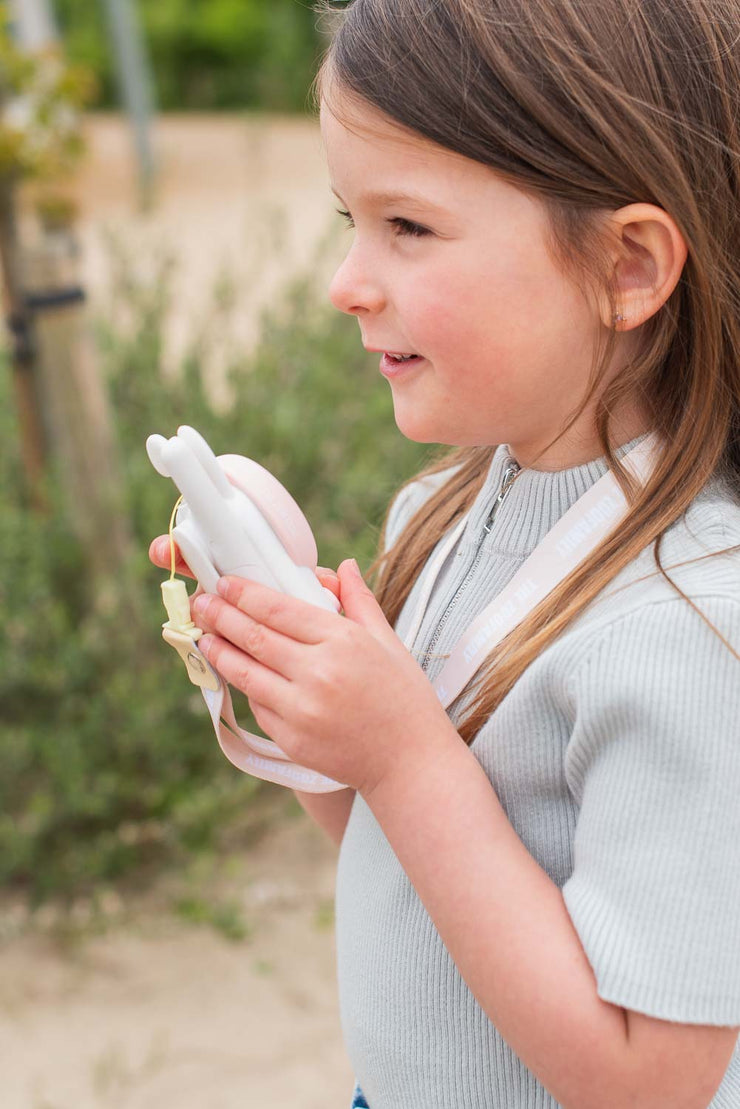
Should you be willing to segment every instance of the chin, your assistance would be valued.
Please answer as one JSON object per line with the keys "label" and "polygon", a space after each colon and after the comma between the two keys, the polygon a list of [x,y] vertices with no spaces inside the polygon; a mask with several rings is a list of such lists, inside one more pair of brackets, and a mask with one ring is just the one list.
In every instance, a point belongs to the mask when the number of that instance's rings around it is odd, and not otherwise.
{"label": "chin", "polygon": [[429,407],[424,405],[423,400],[414,403],[410,397],[397,394],[392,391],[393,406],[395,423],[402,435],[411,441],[422,443],[434,443],[443,442],[439,435],[444,435],[444,421],[439,419],[438,414],[432,412]]}
{"label": "chin", "polygon": [[394,405],[395,422],[399,430],[404,437],[413,442],[435,444],[450,446],[459,446],[478,445],[470,441],[470,434],[466,435],[460,428],[454,429],[446,420],[427,417],[417,408],[407,405]]}
{"label": "chin", "polygon": [[444,437],[440,438],[441,430],[433,430],[428,422],[412,417],[402,419],[397,412],[395,418],[396,425],[403,436],[411,441],[422,443],[445,443]]}

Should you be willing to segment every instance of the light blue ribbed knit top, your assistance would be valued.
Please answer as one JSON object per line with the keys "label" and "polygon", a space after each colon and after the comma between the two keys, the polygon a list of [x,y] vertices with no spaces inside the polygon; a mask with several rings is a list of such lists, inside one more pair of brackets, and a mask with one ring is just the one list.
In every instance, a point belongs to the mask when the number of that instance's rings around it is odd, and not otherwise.
{"label": "light blue ribbed knit top", "polygon": [[[528,669],[479,733],[472,746],[522,843],[558,886],[593,970],[601,999],[654,1017],[688,1023],[740,1025],[740,663],[696,612],[661,578],[648,547]],[[510,1049],[467,988],[371,811],[358,795],[342,843],[337,879],[337,947],[341,1015],[347,1050],[371,1109],[553,1109],[558,1103]],[[499,447],[465,529],[436,583],[413,648],[420,658],[435,643],[427,673],[432,681],[468,625],[503,588],[544,535],[607,468],[604,458],[557,473],[522,469],[487,533],[483,526],[498,495],[509,455]],[[677,567],[684,562],[740,543],[740,503],[723,484],[713,480],[664,536],[662,558],[672,577],[730,643],[740,652],[740,552]],[[407,521],[449,472],[410,485],[394,502],[387,541],[393,543]],[[710,1109],[740,1109],[740,1053],[737,1049]],[[418,579],[396,625],[402,638],[410,627],[426,571]],[[459,720],[470,698],[464,693],[451,712]]]}

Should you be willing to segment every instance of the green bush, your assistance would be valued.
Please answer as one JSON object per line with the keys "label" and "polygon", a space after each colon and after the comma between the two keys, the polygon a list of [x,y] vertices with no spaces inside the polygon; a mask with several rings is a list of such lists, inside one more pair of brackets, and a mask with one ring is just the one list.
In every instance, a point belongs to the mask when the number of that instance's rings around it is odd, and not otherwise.
{"label": "green bush", "polygon": [[[157,104],[163,109],[199,109],[258,108],[264,110],[303,111],[306,105],[306,95],[325,41],[309,0],[137,0],[154,77]],[[104,16],[104,5],[86,0],[57,0],[55,5],[70,60],[89,66],[100,81],[100,108],[117,104],[115,61]]]}
{"label": "green bush", "polygon": [[263,787],[233,769],[219,751],[199,693],[188,682],[177,657],[161,642],[160,572],[151,566],[146,554],[150,539],[166,530],[175,495],[174,486],[154,474],[143,448],[148,433],[173,434],[181,422],[200,429],[218,453],[243,453],[260,461],[278,476],[302,506],[316,533],[322,565],[332,566],[352,555],[366,568],[375,551],[381,519],[392,491],[423,462],[430,449],[404,440],[395,427],[388,389],[359,342],[356,323],[319,302],[307,279],[292,284],[282,303],[266,316],[257,353],[232,368],[233,404],[225,414],[215,414],[204,392],[197,344],[176,379],[160,373],[170,270],[165,262],[147,285],[132,279],[131,260],[119,250],[113,301],[119,310],[98,323],[99,349],[110,387],[125,481],[125,502],[136,544],[126,591],[102,608],[88,589],[84,554],[71,533],[51,474],[53,513],[43,518],[29,512],[23,501],[18,435],[6,361],[0,368],[0,480],[4,493],[0,514],[0,546],[5,554],[0,596],[5,635],[0,640],[0,885],[25,889],[36,902],[51,894],[73,897],[124,875],[148,876],[165,864],[183,863],[192,850],[217,847],[229,836],[238,838],[251,802]]}

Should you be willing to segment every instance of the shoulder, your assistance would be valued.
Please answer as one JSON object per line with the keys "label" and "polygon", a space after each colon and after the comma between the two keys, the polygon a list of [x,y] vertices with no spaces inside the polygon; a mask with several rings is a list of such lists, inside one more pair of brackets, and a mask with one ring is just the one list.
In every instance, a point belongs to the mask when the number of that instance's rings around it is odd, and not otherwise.
{"label": "shoulder", "polygon": [[675,698],[678,682],[687,695],[703,703],[701,688],[710,672],[740,708],[740,505],[733,496],[715,487],[702,491],[683,516],[666,530],[660,545],[660,559],[665,576],[656,564],[654,543],[649,545],[592,601],[541,656],[541,664],[563,698],[563,707],[569,716],[591,698],[600,703],[628,691],[633,698],[637,687],[657,706],[663,696]]}
{"label": "shoulder", "polygon": [[652,615],[660,621],[656,607],[668,606],[669,613],[684,607],[690,609],[686,597],[700,608],[708,607],[725,614],[732,623],[740,606],[740,501],[720,483],[711,483],[692,503],[683,516],[666,530],[659,545],[660,567],[656,559],[656,544],[650,543],[599,595],[574,625],[576,631],[590,639],[607,635],[613,626],[634,620],[642,622]]}
{"label": "shoulder", "polygon": [[390,549],[395,543],[411,518],[458,470],[460,466],[452,466],[443,470],[412,480],[401,488],[395,496],[390,506],[386,528],[386,549]]}

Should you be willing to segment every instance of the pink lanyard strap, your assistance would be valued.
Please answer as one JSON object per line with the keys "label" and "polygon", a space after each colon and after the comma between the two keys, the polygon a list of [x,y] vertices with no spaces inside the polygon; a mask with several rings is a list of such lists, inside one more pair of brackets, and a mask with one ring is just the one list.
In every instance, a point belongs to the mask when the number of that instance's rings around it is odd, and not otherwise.
{"label": "pink lanyard strap", "polygon": [[210,714],[219,745],[229,761],[240,770],[267,781],[304,792],[317,794],[337,791],[347,787],[314,771],[292,762],[276,743],[240,728],[235,718],[229,686],[220,679],[220,688],[215,691],[203,688],[202,693]]}
{"label": "pink lanyard strap", "polygon": [[185,632],[164,625],[163,638],[181,655],[192,683],[200,688],[211,718],[215,733],[222,751],[230,762],[240,770],[267,781],[309,793],[321,793],[337,791],[347,787],[306,767],[293,763],[275,742],[240,728],[236,720],[229,687],[199,649],[200,628]]}
{"label": "pink lanyard strap", "polygon": [[[433,684],[441,703],[448,708],[471,680],[493,648],[538,604],[599,545],[625,515],[628,506],[626,498],[612,472],[608,471],[559,520],[530,555],[508,584],[473,622],[459,641]],[[413,625],[405,640],[406,648],[411,650],[433,587],[444,563],[462,533],[466,520],[459,523],[443,546],[430,570]],[[660,442],[658,434],[651,434],[621,459],[622,463],[643,485],[654,468],[659,454]]]}

